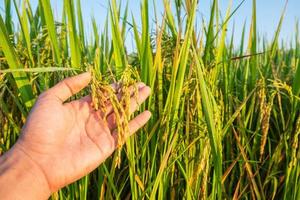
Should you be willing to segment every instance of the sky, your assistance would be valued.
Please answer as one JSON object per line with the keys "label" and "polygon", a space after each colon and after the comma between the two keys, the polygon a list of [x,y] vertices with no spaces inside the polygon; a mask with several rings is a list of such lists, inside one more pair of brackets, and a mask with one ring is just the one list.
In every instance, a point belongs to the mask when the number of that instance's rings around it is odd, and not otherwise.
{"label": "sky", "polygon": [[[257,28],[260,34],[264,36],[270,41],[273,37],[283,9],[285,4],[286,0],[257,0]],[[92,34],[91,17],[94,16],[97,22],[98,27],[100,30],[103,28],[105,19],[107,15],[109,0],[81,0],[83,16],[85,26],[86,34]],[[288,3],[280,35],[280,39],[283,39],[288,45],[295,34],[295,25],[297,20],[300,20],[300,0],[289,0]],[[244,23],[246,22],[246,31],[248,34],[250,25],[252,8],[252,0],[245,0],[241,7],[239,8],[230,21],[228,29],[229,33],[232,33],[233,22],[235,25],[234,36],[235,44],[239,43]],[[211,0],[199,0],[198,11],[197,9],[198,22],[203,17],[208,23],[210,11]],[[140,0],[128,0],[130,14],[132,13],[139,25],[141,16],[140,13]],[[54,11],[55,18],[59,20],[62,12],[63,0],[50,0]],[[150,13],[153,13],[153,1],[155,1],[158,12],[162,16],[163,8],[162,0],[149,0]],[[228,6],[229,0],[219,0],[219,4],[222,15],[224,17]],[[129,48],[133,48],[130,41],[132,40],[132,35],[127,35],[126,45]],[[232,10],[243,0],[233,0],[233,5],[231,10]],[[3,8],[3,4],[4,0],[0,0],[0,10],[1,15],[4,15]],[[30,0],[33,7],[36,7],[38,0]],[[126,1],[122,0],[124,7],[125,7]],[[150,14],[150,19],[153,18],[153,14]]]}

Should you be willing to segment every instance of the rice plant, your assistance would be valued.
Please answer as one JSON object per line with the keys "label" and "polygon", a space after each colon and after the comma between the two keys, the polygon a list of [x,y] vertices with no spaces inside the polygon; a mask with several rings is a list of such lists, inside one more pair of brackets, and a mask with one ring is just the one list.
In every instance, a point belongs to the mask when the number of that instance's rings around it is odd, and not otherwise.
{"label": "rice plant", "polygon": [[[272,41],[261,38],[257,31],[256,0],[252,0],[252,14],[249,38],[245,38],[245,25],[239,46],[233,42],[234,35],[228,35],[227,28],[232,17],[243,1],[236,7],[232,7],[230,2],[225,17],[220,19],[218,1],[212,0],[209,22],[203,22],[202,27],[196,27],[196,21],[201,20],[197,14],[198,0],[163,0],[164,10],[161,21],[149,17],[158,15],[156,10],[150,10],[147,0],[140,0],[141,16],[139,25],[127,6],[123,9],[124,1],[110,0],[103,31],[98,30],[96,19],[91,18],[93,34],[88,37],[82,15],[80,0],[64,0],[61,19],[54,19],[54,11],[49,0],[39,0],[37,8],[33,10],[30,1],[4,0],[4,10],[0,18],[0,154],[8,150],[18,138],[23,124],[38,95],[65,77],[89,70],[94,75],[89,89],[79,94],[75,98],[91,93],[93,98],[93,106],[105,113],[104,103],[109,100],[113,102],[114,110],[119,117],[126,116],[126,120],[118,123],[118,132],[121,139],[127,128],[127,123],[130,117],[128,110],[128,101],[131,84],[141,81],[150,86],[153,92],[145,105],[141,106],[140,112],[146,109],[152,111],[153,115],[149,123],[138,133],[130,138],[124,145],[120,142],[117,152],[90,174],[52,195],[51,199],[289,199],[300,200],[300,149],[299,145],[300,127],[300,48],[299,27],[297,22],[291,48],[280,45],[279,36],[285,12],[284,8]],[[125,43],[127,31],[132,33],[135,46],[134,52],[129,53]],[[124,94],[122,99],[117,99],[116,89]],[[17,14],[17,21],[12,21],[13,12]]]}

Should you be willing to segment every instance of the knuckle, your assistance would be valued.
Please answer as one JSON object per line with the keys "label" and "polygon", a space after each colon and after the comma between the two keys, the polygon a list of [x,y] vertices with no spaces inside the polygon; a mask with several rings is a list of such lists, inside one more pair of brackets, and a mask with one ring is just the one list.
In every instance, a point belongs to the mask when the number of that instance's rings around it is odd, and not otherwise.
{"label": "knuckle", "polygon": [[48,97],[48,91],[45,91],[43,92],[38,96],[37,101],[40,101]]}

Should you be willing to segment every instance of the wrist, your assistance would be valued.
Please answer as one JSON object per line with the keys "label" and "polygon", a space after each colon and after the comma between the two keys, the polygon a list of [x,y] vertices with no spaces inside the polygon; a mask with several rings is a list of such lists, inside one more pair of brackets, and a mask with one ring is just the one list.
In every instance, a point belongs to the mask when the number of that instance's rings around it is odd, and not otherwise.
{"label": "wrist", "polygon": [[15,145],[13,148],[0,157],[0,196],[6,199],[47,199],[51,194],[47,180],[44,174],[40,168],[34,162],[23,150]]}

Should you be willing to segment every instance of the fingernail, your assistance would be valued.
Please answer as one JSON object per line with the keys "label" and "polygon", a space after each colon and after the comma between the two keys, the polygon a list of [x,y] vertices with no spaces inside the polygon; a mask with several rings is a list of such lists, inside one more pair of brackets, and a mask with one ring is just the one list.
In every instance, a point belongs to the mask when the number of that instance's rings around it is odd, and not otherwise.
{"label": "fingernail", "polygon": [[152,113],[150,111],[146,110],[145,112],[147,113],[148,117],[148,119],[150,119],[152,115]]}
{"label": "fingernail", "polygon": [[152,90],[151,89],[149,86],[145,86],[144,89],[146,89],[148,92],[150,96]]}

